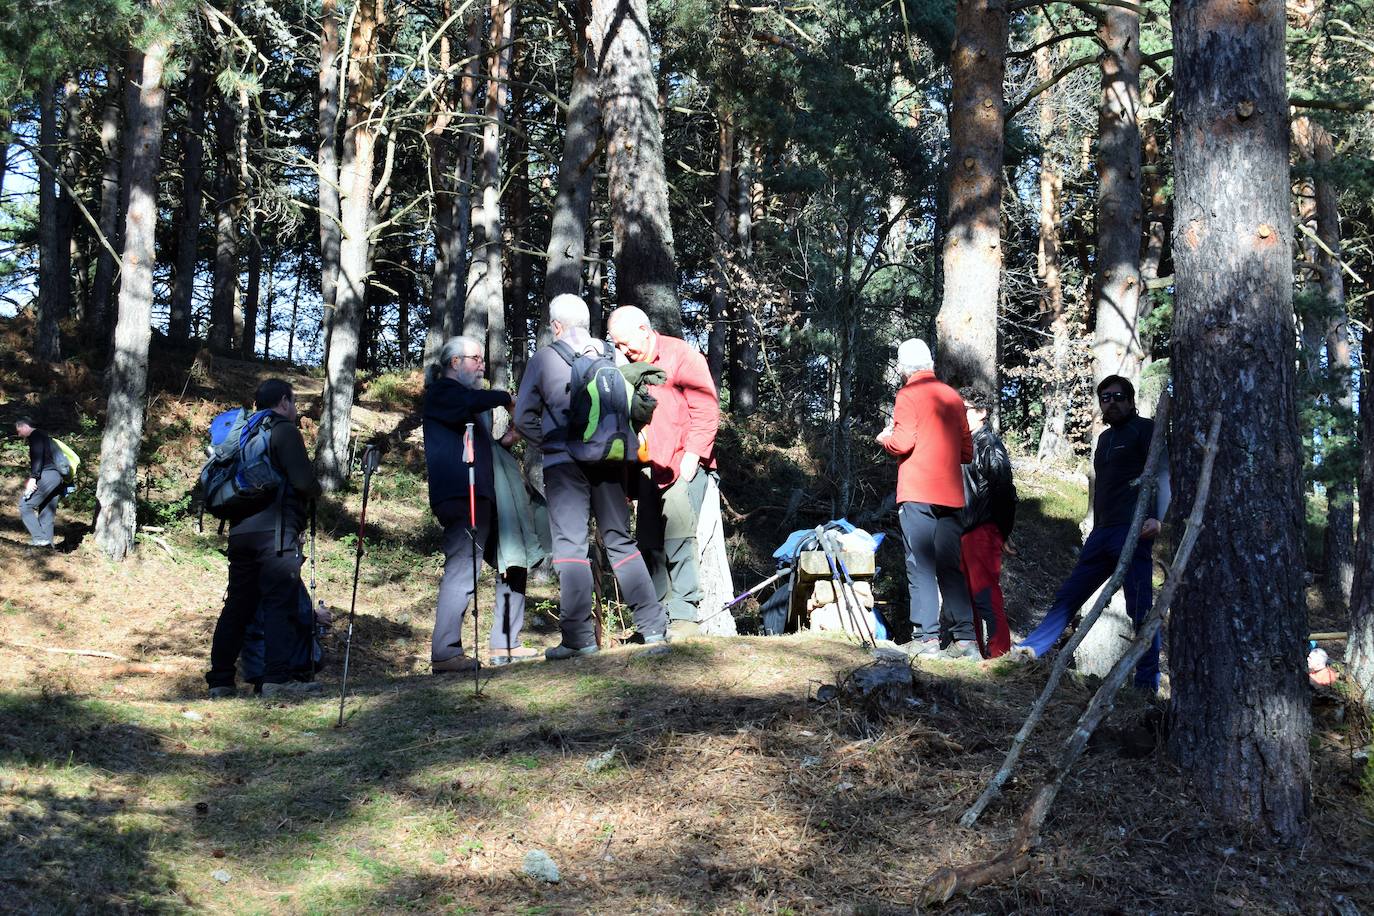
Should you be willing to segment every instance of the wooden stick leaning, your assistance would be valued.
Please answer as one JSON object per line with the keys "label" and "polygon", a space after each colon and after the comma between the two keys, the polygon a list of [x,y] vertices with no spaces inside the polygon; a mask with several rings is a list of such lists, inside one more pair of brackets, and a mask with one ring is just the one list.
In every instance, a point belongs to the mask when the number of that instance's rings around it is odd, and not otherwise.
{"label": "wooden stick leaning", "polygon": [[957,893],[965,893],[1021,871],[1029,866],[1029,852],[1038,841],[1039,832],[1070,769],[1084,750],[1091,735],[1113,708],[1117,694],[1162,627],[1190,559],[1191,553],[1203,526],[1203,517],[1209,493],[1221,422],[1220,412],[1213,412],[1194,500],[1182,537],[1159,598],[1142,624],[1126,653],[1113,667],[1080,717],[1077,726],[1066,741],[1051,777],[1040,788],[1022,815],[1016,834],[1003,852],[988,861],[959,869],[946,867],[937,871],[926,883],[924,899],[926,904],[946,902]]}
{"label": "wooden stick leaning", "polygon": [[1041,719],[1077,648],[1122,584],[1136,548],[1143,523],[1156,492],[1157,472],[1163,453],[1170,401],[1167,389],[1159,398],[1155,412],[1155,424],[1146,462],[1139,481],[1140,490],[1131,524],[1114,572],[1091,609],[1082,619],[1067,643],[1056,656],[1046,684],[1016,736],[1001,766],[974,804],[961,816],[959,824],[970,828],[990,803],[996,799],[1015,766],[1026,743]]}

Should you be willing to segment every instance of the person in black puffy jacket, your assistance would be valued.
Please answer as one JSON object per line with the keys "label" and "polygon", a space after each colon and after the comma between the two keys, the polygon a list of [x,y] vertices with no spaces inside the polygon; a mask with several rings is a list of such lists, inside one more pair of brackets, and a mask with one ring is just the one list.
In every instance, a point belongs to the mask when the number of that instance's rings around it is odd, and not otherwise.
{"label": "person in black puffy jacket", "polygon": [[961,565],[968,583],[976,618],[976,629],[984,657],[992,659],[1010,651],[1010,633],[1005,614],[1000,578],[1003,551],[1007,550],[1015,519],[1017,498],[1010,458],[1004,443],[987,422],[992,404],[990,393],[973,386],[960,389],[973,439],[973,460],[962,467],[966,505],[958,517],[963,529],[961,541]]}

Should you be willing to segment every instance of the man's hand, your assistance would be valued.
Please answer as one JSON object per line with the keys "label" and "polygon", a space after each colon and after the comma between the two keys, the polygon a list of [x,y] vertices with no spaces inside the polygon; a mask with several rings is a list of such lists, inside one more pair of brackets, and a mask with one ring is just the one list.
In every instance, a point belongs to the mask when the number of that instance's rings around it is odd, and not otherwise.
{"label": "man's hand", "polygon": [[688,452],[684,454],[679,470],[679,479],[689,482],[694,479],[699,467],[700,462],[700,458],[695,454]]}
{"label": "man's hand", "polygon": [[37,488],[37,479],[30,477],[32,478],[27,479],[24,491],[24,498],[26,499],[33,494],[33,493]]}
{"label": "man's hand", "polygon": [[504,433],[498,441],[499,445],[508,449],[514,446],[522,437],[518,430],[512,426]]}
{"label": "man's hand", "polygon": [[875,438],[876,442],[881,445],[886,443],[886,442],[894,433],[894,426],[892,422],[889,422]]}
{"label": "man's hand", "polygon": [[1007,556],[1014,557],[1019,556],[1018,549],[1014,548],[1011,542],[1008,540],[1003,543],[1002,550],[1003,554]]}
{"label": "man's hand", "polygon": [[1159,520],[1151,518],[1146,518],[1143,523],[1140,534],[1141,540],[1150,540],[1156,537],[1160,531],[1161,525]]}

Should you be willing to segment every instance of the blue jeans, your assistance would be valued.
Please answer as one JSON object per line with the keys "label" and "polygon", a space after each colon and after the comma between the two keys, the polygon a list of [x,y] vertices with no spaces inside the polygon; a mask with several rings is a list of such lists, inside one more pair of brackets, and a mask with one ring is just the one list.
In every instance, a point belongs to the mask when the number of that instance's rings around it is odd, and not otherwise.
{"label": "blue jeans", "polygon": [[[1074,614],[1113,573],[1124,545],[1129,525],[1094,528],[1087,539],[1075,567],[1057,592],[1052,606],[1043,620],[1021,643],[1042,656],[1052,648]],[[1150,612],[1152,605],[1151,559],[1152,541],[1140,540],[1125,573],[1123,589],[1128,614],[1137,628]],[[1138,664],[1135,675],[1135,687],[1152,690],[1158,687],[1161,638],[1157,632],[1151,645]]]}

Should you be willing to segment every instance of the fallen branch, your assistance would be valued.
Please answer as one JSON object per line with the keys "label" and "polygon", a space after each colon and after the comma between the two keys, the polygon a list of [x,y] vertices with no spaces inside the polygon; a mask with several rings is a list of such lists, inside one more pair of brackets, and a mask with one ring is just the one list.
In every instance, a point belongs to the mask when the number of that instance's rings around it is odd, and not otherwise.
{"label": "fallen branch", "polygon": [[1046,684],[1016,736],[1001,766],[977,800],[959,819],[963,827],[972,827],[986,807],[997,797],[1016,764],[1027,741],[1042,717],[1069,664],[1074,651],[1083,640],[1123,582],[1136,548],[1143,523],[1154,495],[1158,467],[1162,457],[1170,403],[1167,388],[1160,396],[1155,412],[1155,424],[1146,462],[1139,481],[1140,490],[1131,524],[1114,572],[1091,609],[1081,620],[1068,642],[1055,658]]}
{"label": "fallen branch", "polygon": [[1196,495],[1178,548],[1158,600],[1141,626],[1125,655],[1117,661],[1091,700],[1065,744],[1051,778],[1042,785],[1023,814],[1012,842],[1002,853],[985,862],[959,869],[941,868],[926,883],[925,900],[926,904],[946,902],[956,894],[968,892],[1014,874],[1025,865],[1029,851],[1039,842],[1039,833],[1070,770],[1087,745],[1089,738],[1114,707],[1116,695],[1160,631],[1187,568],[1193,548],[1200,534],[1211,481],[1221,423],[1221,412],[1213,412],[1206,442]]}
{"label": "fallen branch", "polygon": [[4,644],[19,648],[56,654],[101,658],[128,663],[128,658],[118,654],[89,649],[75,649],[40,646],[28,643],[16,641],[9,641]]}

